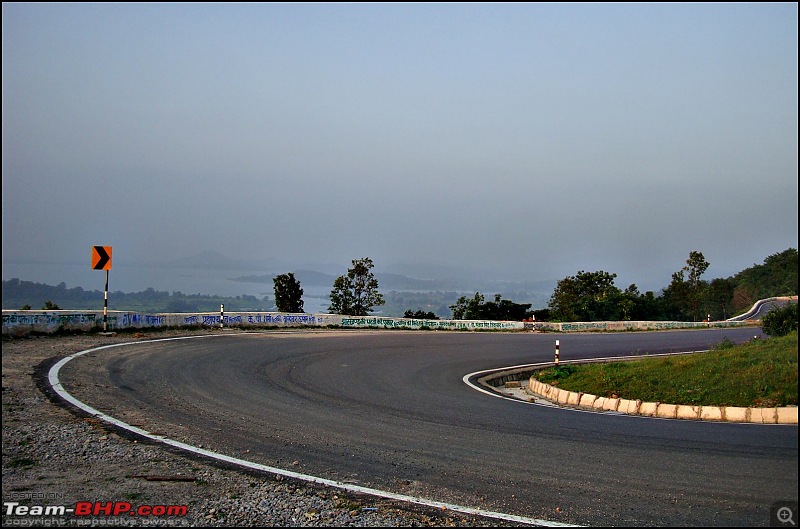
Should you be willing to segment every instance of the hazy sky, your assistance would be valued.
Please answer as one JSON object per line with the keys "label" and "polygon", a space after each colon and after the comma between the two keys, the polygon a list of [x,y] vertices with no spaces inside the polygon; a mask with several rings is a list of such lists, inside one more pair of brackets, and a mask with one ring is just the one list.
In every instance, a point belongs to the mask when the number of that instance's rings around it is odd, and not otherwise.
{"label": "hazy sky", "polygon": [[582,270],[618,273],[617,287],[654,281],[664,287],[696,249],[711,263],[708,278],[725,277],[798,244],[798,8],[796,3],[710,4],[133,4],[2,4],[2,261],[89,262],[91,245],[113,245],[115,269],[126,262],[166,260],[210,250],[242,260],[340,264],[343,274],[353,258],[372,257],[376,272],[399,263],[435,263],[483,269],[505,279],[560,279]]}

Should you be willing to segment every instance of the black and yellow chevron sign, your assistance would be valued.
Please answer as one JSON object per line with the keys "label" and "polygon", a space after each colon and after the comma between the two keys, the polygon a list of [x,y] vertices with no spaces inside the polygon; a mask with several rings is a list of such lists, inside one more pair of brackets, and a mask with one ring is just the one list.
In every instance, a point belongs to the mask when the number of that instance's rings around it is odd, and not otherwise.
{"label": "black and yellow chevron sign", "polygon": [[111,270],[112,266],[112,246],[93,246],[92,251],[92,270]]}

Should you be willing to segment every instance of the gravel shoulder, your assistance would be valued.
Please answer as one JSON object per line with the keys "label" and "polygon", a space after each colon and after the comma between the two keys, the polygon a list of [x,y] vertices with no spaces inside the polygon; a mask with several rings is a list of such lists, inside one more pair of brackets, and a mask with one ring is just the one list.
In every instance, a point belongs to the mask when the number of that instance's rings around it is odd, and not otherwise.
{"label": "gravel shoulder", "polygon": [[[446,511],[439,511],[372,497],[351,495],[336,489],[307,484],[268,474],[259,474],[228,468],[169,449],[163,445],[147,443],[117,433],[95,418],[79,415],[47,394],[42,378],[52,361],[79,351],[120,342],[218,332],[214,330],[109,335],[84,335],[48,337],[2,338],[2,456],[3,526],[119,525],[202,526],[357,526],[438,527],[443,526],[488,527],[516,526],[511,523]],[[54,515],[32,516],[37,506],[74,506],[79,502],[126,502],[133,506],[187,506],[186,514],[179,516],[94,516]],[[9,502],[22,506],[10,515]]]}

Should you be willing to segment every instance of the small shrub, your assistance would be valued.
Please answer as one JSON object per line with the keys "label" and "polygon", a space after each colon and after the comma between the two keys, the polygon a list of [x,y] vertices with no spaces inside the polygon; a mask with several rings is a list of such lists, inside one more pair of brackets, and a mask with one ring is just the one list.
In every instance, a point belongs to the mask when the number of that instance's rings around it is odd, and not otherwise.
{"label": "small shrub", "polygon": [[784,336],[793,331],[798,331],[798,307],[796,303],[790,303],[784,307],[772,310],[763,317],[762,322],[762,328],[763,332],[771,336]]}
{"label": "small shrub", "polygon": [[734,347],[735,347],[735,343],[726,337],[724,337],[722,341],[721,341],[715,346],[715,350],[723,350],[730,349]]}

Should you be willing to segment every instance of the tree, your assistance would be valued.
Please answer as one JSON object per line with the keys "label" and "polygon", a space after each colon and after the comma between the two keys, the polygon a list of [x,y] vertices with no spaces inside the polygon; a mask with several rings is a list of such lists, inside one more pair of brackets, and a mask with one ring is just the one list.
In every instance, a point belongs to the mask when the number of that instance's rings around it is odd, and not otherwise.
{"label": "tree", "polygon": [[680,320],[692,318],[694,322],[698,320],[699,308],[707,288],[707,283],[699,279],[709,266],[701,252],[691,251],[683,269],[672,274],[672,280],[669,286],[664,290],[663,295],[669,316],[673,319]]}
{"label": "tree", "polygon": [[414,311],[410,310],[406,310],[403,317],[405,318],[424,319],[437,320],[440,318],[433,312],[426,312],[420,309]]}
{"label": "tree", "polygon": [[693,251],[689,255],[689,259],[686,260],[687,265],[682,269],[688,272],[689,301],[691,305],[694,321],[698,321],[698,309],[703,291],[707,284],[699,279],[710,265],[706,260],[701,252]]}
{"label": "tree", "polygon": [[560,321],[585,321],[612,320],[621,319],[619,312],[620,308],[618,302],[622,293],[614,284],[615,275],[603,271],[591,272],[579,271],[576,276],[570,276],[558,282],[556,288],[549,301],[552,317]]}
{"label": "tree", "polygon": [[635,285],[631,285],[624,295],[632,295],[634,303],[631,313],[631,320],[656,320],[663,319],[664,310],[663,309],[663,299],[660,297],[656,297],[653,291],[648,291],[643,294],[638,294],[637,288],[636,293],[631,292],[631,287],[635,287]]}
{"label": "tree", "polygon": [[382,295],[378,291],[378,282],[371,270],[375,266],[370,258],[352,260],[352,266],[345,275],[338,277],[334,282],[330,296],[331,304],[329,308],[329,313],[357,316],[366,316],[377,305],[383,305],[385,302]]}
{"label": "tree", "polygon": [[734,278],[737,291],[734,302],[734,311],[748,308],[757,300],[775,296],[798,295],[798,249],[790,248],[783,252],[768,256],[761,265],[755,265],[738,273]]}
{"label": "tree", "polygon": [[771,336],[784,336],[794,331],[795,333],[798,329],[798,306],[796,302],[790,303],[781,308],[773,309],[764,316],[762,320],[762,330],[767,334]]}
{"label": "tree", "polygon": [[641,296],[637,286],[635,284],[631,284],[619,297],[618,305],[622,320],[627,321],[631,320],[638,300]]}
{"label": "tree", "polygon": [[487,320],[494,321],[523,321],[531,317],[534,313],[529,310],[532,304],[520,304],[507,300],[501,299],[501,294],[495,294],[495,301],[484,302],[484,296],[477,291],[474,297],[469,299],[465,296],[461,296],[456,303],[449,308],[453,311],[453,319]]}
{"label": "tree", "polygon": [[665,315],[669,320],[684,321],[689,319],[687,309],[690,305],[690,290],[687,282],[685,278],[684,270],[680,270],[672,274],[672,279],[670,284],[662,293],[663,302],[665,309]]}
{"label": "tree", "polygon": [[449,306],[453,313],[453,319],[478,319],[477,315],[479,306],[484,303],[484,296],[478,292],[476,292],[473,298],[469,299],[465,296],[461,296],[454,305]]}
{"label": "tree", "polygon": [[304,304],[302,297],[304,290],[301,288],[300,283],[295,277],[293,273],[288,273],[279,275],[273,278],[275,298],[275,303],[279,312],[302,313]]}
{"label": "tree", "polygon": [[728,318],[731,312],[730,308],[734,297],[734,282],[730,279],[717,278],[712,280],[707,289],[705,297],[709,312],[715,319],[719,320]]}
{"label": "tree", "polygon": [[530,309],[532,304],[521,304],[515,303],[510,300],[502,299],[500,294],[495,294],[495,299],[480,306],[476,319],[483,319],[493,321],[524,321],[532,316]]}

